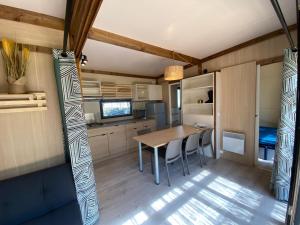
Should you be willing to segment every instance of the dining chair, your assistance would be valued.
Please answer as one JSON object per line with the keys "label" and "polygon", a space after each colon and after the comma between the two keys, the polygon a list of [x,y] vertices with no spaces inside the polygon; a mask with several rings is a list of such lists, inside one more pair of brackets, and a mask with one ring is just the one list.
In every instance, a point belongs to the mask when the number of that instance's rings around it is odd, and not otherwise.
{"label": "dining chair", "polygon": [[168,164],[174,163],[175,161],[180,160],[181,162],[183,172],[183,176],[185,176],[184,164],[183,160],[182,151],[182,139],[175,139],[177,140],[173,140],[168,143],[165,154],[165,164],[167,175],[168,182],[168,186],[171,186],[170,179]]}
{"label": "dining chair", "polygon": [[[186,163],[187,167],[187,171],[190,176],[189,164],[188,160],[188,156],[193,154],[198,153],[199,147],[199,140],[202,133],[195,133],[197,134],[193,134],[188,137],[183,150],[184,152],[184,156]],[[200,165],[202,168],[202,158],[200,153]]]}
{"label": "dining chair", "polygon": [[211,128],[207,128],[209,129],[204,130],[201,136],[200,137],[200,147],[202,151],[204,161],[204,165],[206,165],[206,158],[204,150],[205,147],[210,146],[212,154],[212,155],[214,154],[214,150],[212,144],[212,135],[213,129]]}

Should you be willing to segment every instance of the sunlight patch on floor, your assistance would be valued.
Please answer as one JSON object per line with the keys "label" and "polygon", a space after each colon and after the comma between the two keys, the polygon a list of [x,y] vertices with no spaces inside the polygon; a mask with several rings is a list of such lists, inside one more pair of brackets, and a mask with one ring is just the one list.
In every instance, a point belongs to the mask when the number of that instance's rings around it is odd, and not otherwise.
{"label": "sunlight patch on floor", "polygon": [[228,198],[229,198],[233,199],[239,203],[244,205],[253,209],[257,208],[260,204],[263,197],[262,195],[245,187],[240,185],[225,178],[219,176],[211,182],[208,186],[211,190],[218,192]]}
{"label": "sunlight patch on floor", "polygon": [[248,222],[250,222],[253,216],[253,214],[245,209],[217,195],[205,189],[199,192],[198,195],[199,196],[207,201],[216,207],[220,208],[236,217],[238,219]]}
{"label": "sunlight patch on floor", "polygon": [[182,186],[182,189],[187,190],[194,186],[194,183],[193,183],[189,181],[185,182]]}
{"label": "sunlight patch on floor", "polygon": [[165,194],[160,198],[159,198],[152,203],[151,202],[151,207],[156,211],[158,211],[165,207],[166,205],[166,204],[170,203],[174,200],[179,196],[183,194],[185,192],[179,188],[174,188],[173,190]]}
{"label": "sunlight patch on floor", "polygon": [[278,202],[274,204],[274,207],[272,211],[271,212],[271,217],[276,220],[283,223],[285,222],[287,208],[287,204],[283,202]]}
{"label": "sunlight patch on floor", "polygon": [[199,182],[212,173],[208,172],[210,171],[204,170],[202,171],[197,175],[192,178],[193,181]]}
{"label": "sunlight patch on floor", "polygon": [[142,224],[149,219],[149,218],[145,212],[143,211],[142,211],[138,213],[132,218],[128,220],[124,223],[122,224],[125,225],[140,225]]}
{"label": "sunlight patch on floor", "polygon": [[222,222],[222,224],[226,224],[237,225],[235,222],[225,217],[221,214],[215,210],[209,207],[205,204],[198,200],[192,197],[189,201],[184,204],[174,213],[170,216],[167,219],[168,222],[173,225],[189,225],[187,224],[212,225]]}

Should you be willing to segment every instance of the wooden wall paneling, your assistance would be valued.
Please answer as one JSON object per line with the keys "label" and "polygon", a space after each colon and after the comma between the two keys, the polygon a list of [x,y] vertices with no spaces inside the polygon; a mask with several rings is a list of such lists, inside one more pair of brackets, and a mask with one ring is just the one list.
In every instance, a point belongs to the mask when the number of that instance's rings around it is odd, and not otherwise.
{"label": "wooden wall paneling", "polygon": [[[274,31],[258,37],[252,39],[224,50],[214,54],[202,59],[203,62],[206,62],[219,57],[235,51],[242,49],[246,47],[251,46],[263,41],[268,40],[272,38],[280,35],[284,35],[285,37],[283,29],[279,29],[279,30]],[[297,24],[293,24],[288,27],[290,31],[293,31],[297,29]]]}
{"label": "wooden wall paneling", "polygon": [[244,133],[246,137],[245,146],[245,154],[241,155],[225,151],[223,153],[222,158],[228,159],[252,166],[254,165],[255,143],[255,120],[256,98],[256,61],[248,63],[225,68],[221,70],[221,75],[218,76],[217,82],[220,82],[220,90],[217,89],[219,98],[217,104],[220,111],[216,113],[220,116],[220,129],[221,135],[223,130]]}
{"label": "wooden wall paneling", "polygon": [[[203,62],[202,67],[204,69],[208,69],[208,71],[212,71],[219,70],[223,68],[232,66],[249,62],[254,61],[267,60],[271,59],[275,60],[279,58],[283,53],[283,49],[289,47],[289,44],[287,40],[285,35],[280,35],[271,38],[243,48],[237,50],[205,62]],[[294,39],[296,39],[296,30],[290,33]]]}
{"label": "wooden wall paneling", "polygon": [[63,31],[61,30],[50,29],[50,28],[28,24],[20,23],[13,21],[2,19],[0,19],[0,38],[6,37],[15,40],[20,43],[24,44],[28,44],[34,46],[40,46],[40,48],[44,47],[53,48],[61,48],[63,41]]}
{"label": "wooden wall paneling", "polygon": [[[64,150],[63,145],[61,121],[53,67],[53,61],[51,55],[40,53],[32,52],[30,58],[27,74],[28,78],[27,85],[28,90],[35,91],[45,91],[47,95],[48,110],[41,112],[34,112],[18,113],[4,114],[0,115],[0,123],[4,125],[0,131],[0,180],[10,177],[34,171],[56,165],[64,162]],[[1,92],[6,91],[6,85],[5,76],[1,76],[0,80],[1,86]],[[0,60],[0,68],[3,72],[2,61],[2,57]]]}
{"label": "wooden wall paneling", "polygon": [[39,13],[22,9],[8,6],[0,4],[0,18],[3,19],[9,20],[26,23],[34,25],[42,26],[54,29],[64,30],[64,20],[59,18]]}

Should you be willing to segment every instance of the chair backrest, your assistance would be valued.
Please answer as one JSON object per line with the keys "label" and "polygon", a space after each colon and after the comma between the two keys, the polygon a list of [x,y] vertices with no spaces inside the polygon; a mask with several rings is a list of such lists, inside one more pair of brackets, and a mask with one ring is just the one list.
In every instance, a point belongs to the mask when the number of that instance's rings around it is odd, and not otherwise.
{"label": "chair backrest", "polygon": [[173,140],[169,142],[166,150],[166,159],[167,161],[170,160],[177,158],[182,155],[182,143],[183,139],[175,139],[177,140]]}
{"label": "chair backrest", "polygon": [[144,128],[146,129],[139,130],[138,129],[137,134],[140,135],[146,134],[151,132],[151,129],[149,128]]}
{"label": "chair backrest", "polygon": [[192,151],[198,149],[199,143],[200,133],[195,133],[197,134],[193,134],[189,136],[186,143],[185,150],[187,152]]}
{"label": "chair backrest", "polygon": [[212,128],[210,128],[206,129],[203,133],[202,138],[202,146],[207,146],[205,145],[211,144],[211,138],[213,130]]}

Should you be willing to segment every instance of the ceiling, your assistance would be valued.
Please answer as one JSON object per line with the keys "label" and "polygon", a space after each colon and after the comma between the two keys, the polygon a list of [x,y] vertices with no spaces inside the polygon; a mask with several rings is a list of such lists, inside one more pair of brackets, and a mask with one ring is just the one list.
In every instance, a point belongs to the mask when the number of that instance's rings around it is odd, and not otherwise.
{"label": "ceiling", "polygon": [[[269,0],[163,0],[104,0],[94,23],[94,27],[132,38],[141,41],[198,58],[203,58],[251,39],[281,28],[277,17]],[[88,39],[83,52],[90,58],[86,68],[145,75],[158,75],[162,73],[165,66],[174,63],[170,60],[144,53],[94,41]],[[0,0],[0,4],[21,8],[63,18],[65,9],[66,0],[28,0],[24,1],[12,0]],[[295,0],[278,0],[288,25],[296,23],[296,5]]]}
{"label": "ceiling", "polygon": [[66,0],[0,0],[0,4],[23,9],[40,13],[61,18],[64,18],[65,16]]}
{"label": "ceiling", "polygon": [[88,63],[86,67],[88,69],[92,69],[124,73],[153,76],[157,76],[163,73],[165,67],[174,63],[182,65],[185,65],[186,63],[176,61],[133,50],[104,43],[88,39],[84,47],[83,53],[88,55]]}

